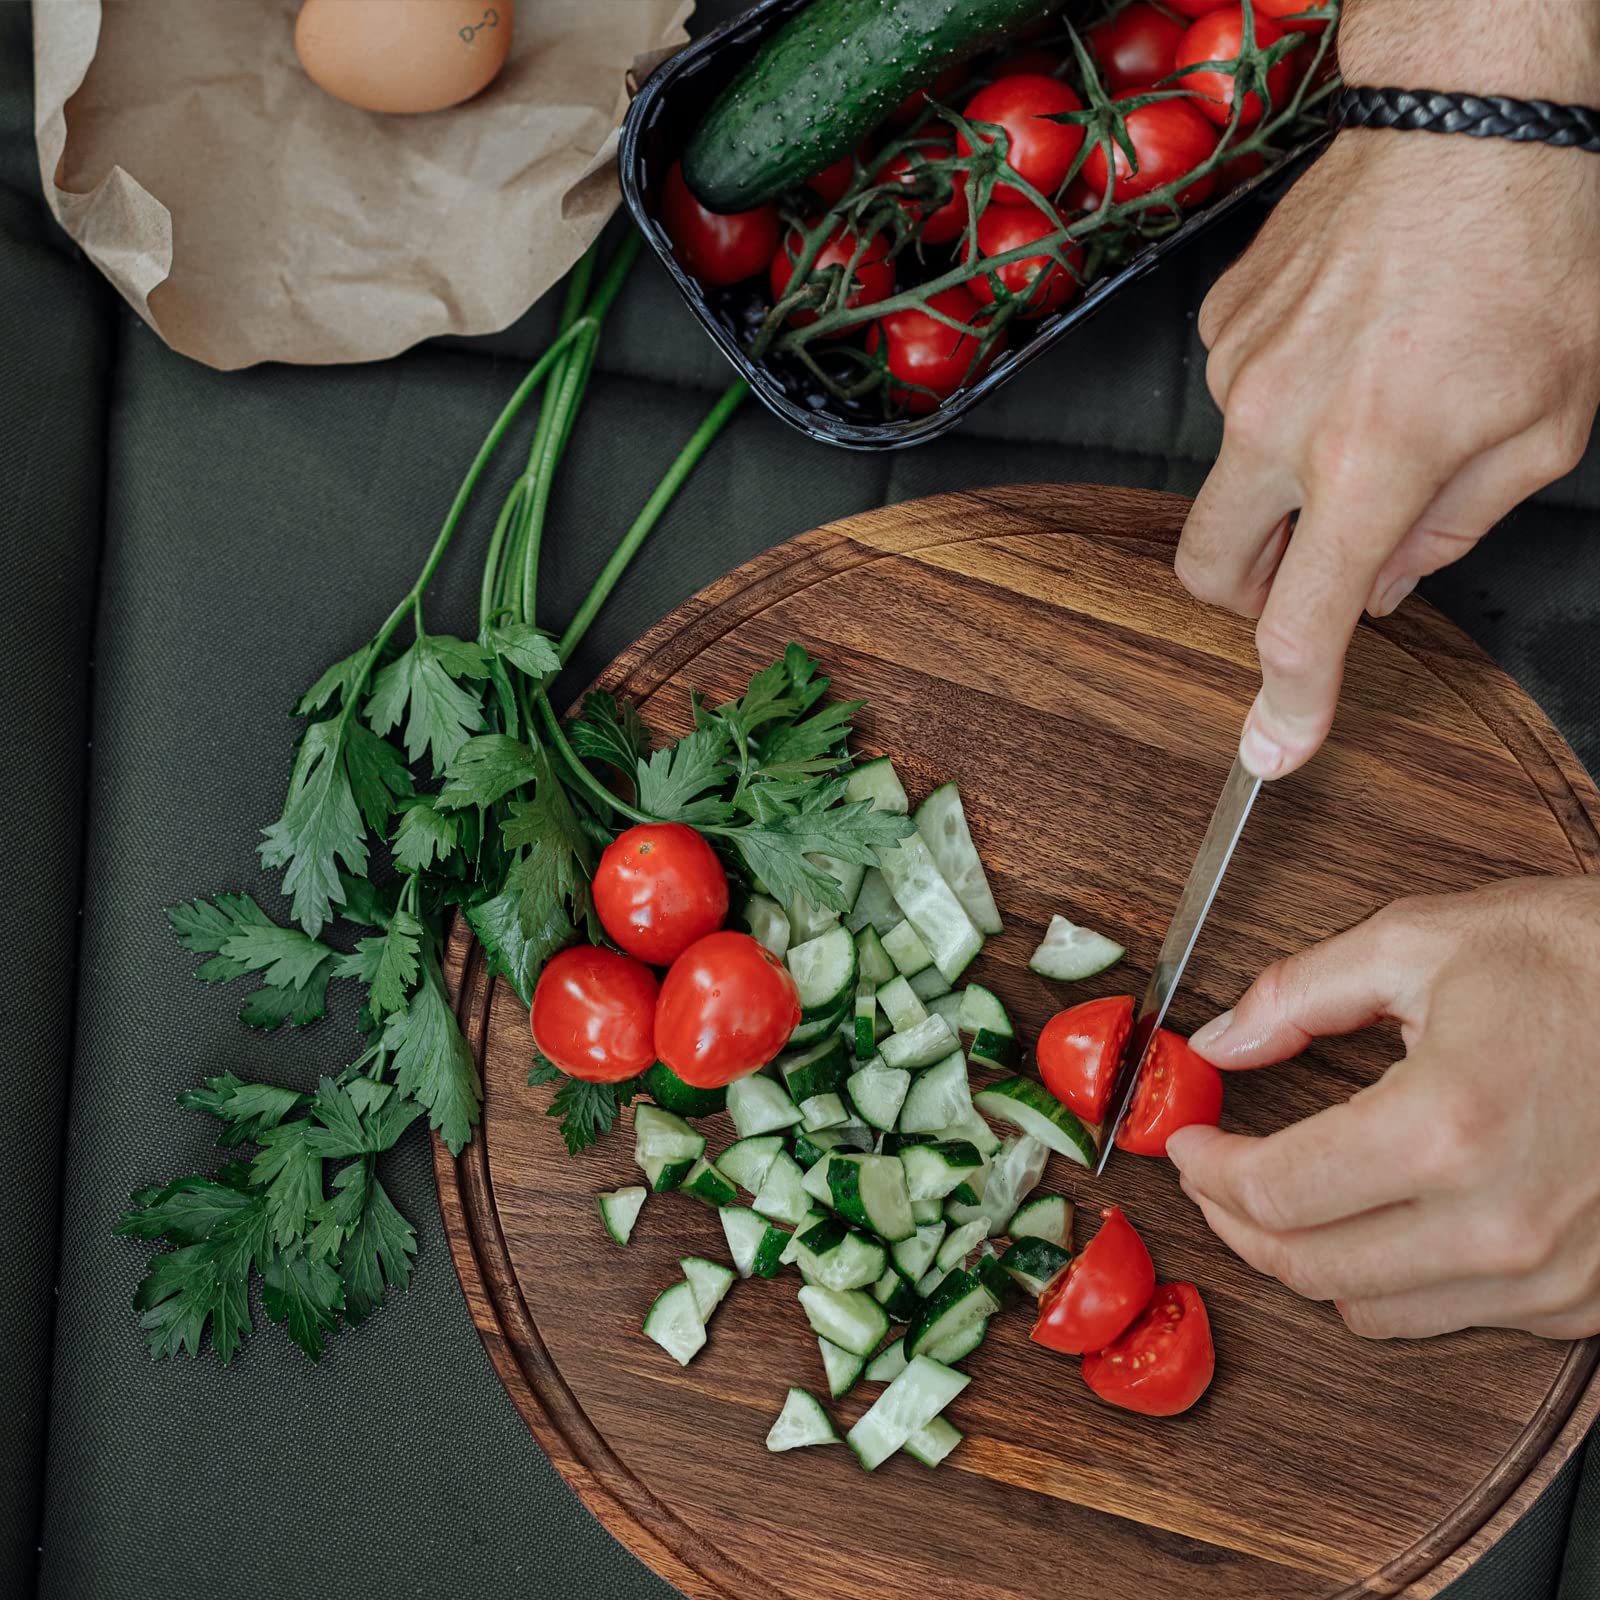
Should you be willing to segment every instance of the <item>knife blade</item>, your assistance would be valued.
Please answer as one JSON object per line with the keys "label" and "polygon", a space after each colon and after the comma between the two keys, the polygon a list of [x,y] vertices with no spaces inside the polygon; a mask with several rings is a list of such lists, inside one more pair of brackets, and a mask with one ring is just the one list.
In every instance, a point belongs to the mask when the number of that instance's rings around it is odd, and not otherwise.
{"label": "knife blade", "polygon": [[1115,1142],[1115,1136],[1127,1114],[1145,1057],[1170,1004],[1263,782],[1248,772],[1236,755],[1190,872],[1136,1015],[1114,1077],[1111,1103],[1116,1109],[1102,1129],[1102,1147],[1094,1173],[1103,1174]]}

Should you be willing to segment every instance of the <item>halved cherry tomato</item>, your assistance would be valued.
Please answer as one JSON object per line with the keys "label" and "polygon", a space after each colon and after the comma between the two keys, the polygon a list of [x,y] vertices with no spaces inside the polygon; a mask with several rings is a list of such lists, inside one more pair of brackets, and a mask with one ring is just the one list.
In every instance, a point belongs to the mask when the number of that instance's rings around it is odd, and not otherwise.
{"label": "halved cherry tomato", "polygon": [[1136,0],[1087,32],[1086,42],[1106,89],[1113,94],[1123,89],[1150,86],[1174,70],[1178,45],[1186,29],[1184,24],[1145,0]]}
{"label": "halved cherry tomato", "polygon": [[[914,389],[891,388],[891,397],[914,415],[931,412],[970,377],[975,380],[1003,346],[1003,338],[996,341],[979,367],[973,370],[973,359],[978,349],[978,337],[958,332],[917,307],[886,314],[868,330],[866,349],[875,353],[882,339],[887,338],[887,359],[891,375],[921,387]],[[982,313],[977,299],[961,284],[929,296],[928,305],[970,326]]]}
{"label": "halved cherry tomato", "polygon": [[690,944],[721,927],[728,910],[729,896],[726,872],[707,841],[693,828],[681,823],[657,823],[631,827],[610,843],[602,854],[591,885],[595,907],[606,932],[625,952],[649,963],[664,966],[675,960]]}
{"label": "halved cherry tomato", "polygon": [[673,963],[661,985],[655,1013],[655,1049],[660,1059],[689,1086],[708,1089],[721,1087],[765,1065],[780,1052],[800,1018],[801,1008],[795,981],[781,961],[747,933],[723,929],[695,942]]}
{"label": "halved cherry tomato", "polygon": [[[1081,286],[1083,250],[1075,240],[1063,248],[1063,256],[1071,269],[1047,253],[1003,264],[993,271],[1007,291],[1024,302],[1015,314],[1024,319],[1038,319],[1059,309],[1075,297]],[[989,205],[978,219],[975,238],[980,256],[997,256],[1036,241],[1062,224],[1059,214],[1046,215],[1036,208]],[[968,280],[968,285],[979,302],[993,303],[995,296],[988,274]],[[973,259],[970,245],[965,252],[965,260]]]}
{"label": "halved cherry tomato", "polygon": [[[1080,97],[1060,80],[1041,74],[1023,73],[1001,77],[974,95],[963,110],[967,120],[996,124],[1005,130],[1008,138],[1007,165],[1048,199],[1061,186],[1083,142],[1083,127],[1046,120],[1051,115],[1082,110]],[[1032,205],[1028,197],[1010,184],[995,183],[991,199],[999,204]],[[957,145],[960,155],[973,153],[964,135],[958,135]]]}
{"label": "halved cherry tomato", "polygon": [[1215,1355],[1208,1317],[1198,1290],[1191,1282],[1160,1285],[1143,1314],[1107,1348],[1085,1355],[1082,1370],[1087,1385],[1102,1399],[1123,1409],[1150,1416],[1171,1416],[1189,1409],[1205,1391],[1214,1376]]}
{"label": "halved cherry tomato", "polygon": [[1084,1002],[1052,1016],[1040,1034],[1036,1054],[1041,1077],[1050,1094],[1082,1119],[1096,1125],[1103,1123],[1109,1107],[1114,1075],[1132,1026],[1135,1002],[1131,996],[1111,996]]}
{"label": "halved cherry tomato", "polygon": [[855,166],[853,154],[848,153],[806,180],[805,186],[818,196],[825,207],[830,207],[843,197],[854,176]]}
{"label": "halved cherry tomato", "polygon": [[672,164],[662,188],[661,215],[676,257],[683,270],[705,286],[733,285],[766,269],[778,244],[780,225],[776,205],[771,203],[743,212],[720,214],[709,211],[696,200],[682,177],[680,162]]}
{"label": "halved cherry tomato", "polygon": [[1143,1156],[1164,1156],[1168,1138],[1180,1127],[1196,1124],[1216,1125],[1220,1120],[1223,1098],[1223,1080],[1217,1068],[1193,1051],[1183,1037],[1162,1028],[1155,1035],[1143,1065],[1130,1108],[1116,1135],[1116,1147]]}
{"label": "halved cherry tomato", "polygon": [[1103,1349],[1123,1333],[1149,1302],[1157,1280],[1148,1250],[1118,1207],[1102,1210],[1102,1227],[1093,1240],[1056,1275],[1039,1299],[1039,1315],[1030,1336],[1034,1341],[1065,1354],[1082,1354]]}
{"label": "halved cherry tomato", "polygon": [[[1189,27],[1179,45],[1176,64],[1178,68],[1205,61],[1237,61],[1243,48],[1243,8],[1234,5],[1205,15]],[[1237,84],[1233,72],[1215,69],[1186,72],[1176,84],[1190,93],[1198,110],[1212,122],[1225,127],[1229,122]],[[1267,74],[1267,85],[1275,113],[1287,103],[1296,69],[1292,54],[1279,61]],[[1284,37],[1283,30],[1258,12],[1255,18],[1255,41],[1262,49]],[[1260,122],[1264,110],[1259,93],[1251,90],[1240,114],[1238,127],[1248,129]]]}
{"label": "halved cherry tomato", "polygon": [[1284,30],[1313,34],[1321,33],[1328,25],[1328,15],[1296,19],[1296,13],[1326,12],[1330,0],[1254,0],[1257,15],[1269,17]]}
{"label": "halved cherry tomato", "polygon": [[546,962],[536,986],[529,1018],[536,1047],[558,1068],[573,1077],[593,1082],[620,1082],[645,1072],[655,1060],[653,1034],[658,988],[654,974],[639,960],[599,946],[570,946]]}
{"label": "halved cherry tomato", "polygon": [[[1120,143],[1112,143],[1115,168],[1113,200],[1121,201],[1143,195],[1179,179],[1208,159],[1215,151],[1219,140],[1215,127],[1186,100],[1154,101],[1125,113],[1125,128],[1139,162],[1136,173]],[[1088,152],[1081,170],[1085,181],[1097,195],[1104,194],[1107,178],[1105,145],[1098,142]],[[1175,195],[1176,204],[1185,207],[1197,204],[1212,192],[1216,174],[1208,172]],[[1123,101],[1139,93],[1130,89],[1113,97]]]}
{"label": "halved cherry tomato", "polygon": [[[844,303],[850,308],[873,304],[887,297],[894,290],[895,266],[888,258],[889,243],[879,235],[870,240],[855,268],[854,280]],[[858,247],[859,236],[842,225],[833,231],[817,253],[811,280],[815,284],[823,270],[832,267],[847,269]],[[795,259],[804,246],[804,237],[800,230],[792,228],[783,243],[772,257],[769,278],[773,301],[781,300],[788,289],[794,270]],[[803,308],[792,312],[789,319],[798,328],[818,320],[815,309]]]}
{"label": "halved cherry tomato", "polygon": [[930,96],[939,103],[949,105],[955,94],[966,80],[968,70],[965,63],[957,63],[944,70],[930,85],[912,91],[890,115],[889,122],[903,127],[916,119],[927,105]]}
{"label": "halved cherry tomato", "polygon": [[[913,220],[920,220],[921,238],[927,244],[947,243],[961,235],[967,226],[968,212],[965,172],[957,171],[949,174],[952,181],[951,198],[934,207],[931,192],[926,198],[908,197],[900,201],[901,206]],[[919,172],[908,151],[901,151],[883,166],[881,177],[909,186],[915,185],[931,190],[935,181],[929,173]],[[918,137],[918,152],[927,160],[947,159],[955,153],[953,143],[924,144]]]}

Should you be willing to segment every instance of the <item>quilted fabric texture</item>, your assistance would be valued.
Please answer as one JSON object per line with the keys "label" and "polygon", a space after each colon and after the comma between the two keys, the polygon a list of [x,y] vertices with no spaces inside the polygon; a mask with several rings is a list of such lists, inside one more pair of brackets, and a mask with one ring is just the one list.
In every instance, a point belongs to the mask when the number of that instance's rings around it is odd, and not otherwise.
{"label": "quilted fabric texture", "polygon": [[[16,971],[0,989],[0,1029],[10,1049],[0,1157],[22,1230],[0,1254],[0,1339],[13,1375],[0,1442],[0,1593],[68,1600],[145,1600],[154,1595],[262,1600],[325,1594],[664,1600],[673,1593],[597,1526],[533,1444],[494,1375],[469,1322],[439,1224],[425,1139],[414,1127],[395,1158],[394,1196],[421,1234],[413,1289],[311,1368],[269,1327],[226,1372],[210,1361],[149,1364],[128,1305],[142,1251],[109,1231],[130,1189],[211,1161],[208,1126],[172,1103],[201,1074],[229,1068],[304,1087],[345,1060],[353,1019],[343,1012],[300,1036],[261,1039],[236,1025],[229,995],[202,986],[164,928],[161,906],[226,887],[259,892],[253,826],[275,815],[291,756],[288,708],[312,671],[357,645],[404,586],[484,427],[554,323],[549,304],[495,338],[442,342],[373,367],[210,372],[173,355],[114,299],[45,215],[32,159],[26,7],[0,5],[0,597],[0,685],[13,787],[0,904]],[[1140,288],[936,448],[889,456],[849,455],[806,443],[749,403],[689,483],[570,668],[572,688],[681,599],[746,557],[807,527],[883,502],[955,487],[1029,479],[1097,480],[1193,491],[1218,443],[1192,317],[1225,244]],[[724,367],[652,264],[640,265],[608,329],[592,399],[555,497],[544,591],[551,621],[569,616],[614,539],[727,379]],[[1600,766],[1600,450],[1468,560],[1423,586],[1542,703],[1592,769]],[[1556,1600],[1600,1595],[1600,1458],[1585,1483],[1571,1470],[1450,1600]],[[471,555],[447,565],[428,615],[439,627],[466,627],[475,588]],[[492,503],[512,468],[506,459],[482,501]]]}

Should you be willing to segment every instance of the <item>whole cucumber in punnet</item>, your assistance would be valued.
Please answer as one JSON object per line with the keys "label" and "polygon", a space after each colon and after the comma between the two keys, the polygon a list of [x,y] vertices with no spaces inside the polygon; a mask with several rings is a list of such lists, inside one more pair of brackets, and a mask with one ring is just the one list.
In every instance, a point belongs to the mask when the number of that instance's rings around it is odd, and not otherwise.
{"label": "whole cucumber in punnet", "polygon": [[695,197],[712,211],[727,213],[753,208],[843,156],[917,88],[926,85],[946,69],[1052,12],[1060,0],[814,0],[767,40],[712,105],[690,139],[682,161],[683,176]]}

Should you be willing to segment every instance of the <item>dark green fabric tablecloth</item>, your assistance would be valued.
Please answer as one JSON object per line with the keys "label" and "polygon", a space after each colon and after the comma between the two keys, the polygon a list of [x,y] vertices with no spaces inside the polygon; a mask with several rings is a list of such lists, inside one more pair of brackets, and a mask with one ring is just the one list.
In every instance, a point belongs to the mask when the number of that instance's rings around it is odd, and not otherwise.
{"label": "dark green fabric tablecloth", "polygon": [[[235,998],[197,983],[160,915],[165,904],[231,887],[259,893],[254,829],[277,814],[291,755],[290,704],[316,670],[365,639],[410,578],[483,430],[553,325],[549,304],[495,338],[440,342],[377,366],[214,373],[174,355],[123,306],[53,224],[40,198],[30,122],[27,9],[0,4],[0,666],[10,797],[0,889],[11,969],[0,989],[0,1034],[8,1048],[0,1159],[14,1223],[0,1258],[0,1342],[13,1373],[0,1427],[0,1594],[97,1599],[345,1595],[623,1600],[672,1594],[593,1522],[534,1445],[491,1369],[468,1318],[440,1227],[424,1135],[414,1127],[394,1159],[394,1194],[421,1234],[414,1287],[312,1368],[268,1327],[228,1371],[209,1360],[149,1364],[128,1303],[143,1251],[109,1232],[130,1189],[213,1161],[208,1122],[175,1109],[176,1091],[224,1068],[305,1086],[346,1060],[354,1028],[347,1006],[302,1035],[259,1038],[234,1023]],[[1027,479],[1106,481],[1193,491],[1219,440],[1192,321],[1217,249],[1143,286],[946,440],[912,453],[861,456],[809,444],[749,402],[691,480],[570,668],[575,687],[658,616],[741,560],[808,527],[879,503],[950,488]],[[564,622],[612,543],[728,376],[658,268],[644,262],[609,325],[589,406],[556,494],[547,542],[546,619]],[[1600,767],[1600,452],[1466,561],[1423,586],[1542,703],[1591,768]],[[1575,1465],[1452,1600],[1552,1600],[1572,1515],[1564,1600],[1600,1596],[1600,1460],[1581,1487]],[[470,537],[430,598],[430,619],[470,632],[476,546]],[[494,504],[509,457],[479,503]]]}

